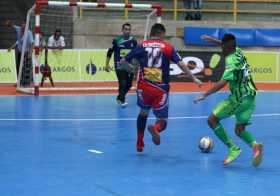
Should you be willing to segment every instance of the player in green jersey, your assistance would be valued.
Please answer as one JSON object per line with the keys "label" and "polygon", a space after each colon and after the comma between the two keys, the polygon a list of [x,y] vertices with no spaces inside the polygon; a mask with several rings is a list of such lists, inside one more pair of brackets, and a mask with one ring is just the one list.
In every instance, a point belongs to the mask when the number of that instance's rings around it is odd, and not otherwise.
{"label": "player in green jersey", "polygon": [[203,35],[202,39],[221,45],[223,54],[225,57],[225,70],[220,81],[215,84],[212,88],[200,96],[194,99],[195,104],[196,103],[203,100],[208,96],[218,91],[228,84],[231,93],[229,97],[219,103],[214,109],[208,119],[208,123],[218,137],[229,149],[228,154],[223,163],[226,165],[230,163],[240,155],[241,149],[234,143],[226,132],[220,121],[233,115],[236,117],[235,133],[253,149],[253,158],[252,162],[253,166],[259,166],[262,160],[262,155],[263,145],[256,142],[256,139],[244,128],[250,123],[250,119],[255,107],[255,98],[257,90],[252,79],[249,65],[241,49],[236,46],[236,40],[234,35],[230,34],[225,34],[222,39],[222,41],[207,35]]}

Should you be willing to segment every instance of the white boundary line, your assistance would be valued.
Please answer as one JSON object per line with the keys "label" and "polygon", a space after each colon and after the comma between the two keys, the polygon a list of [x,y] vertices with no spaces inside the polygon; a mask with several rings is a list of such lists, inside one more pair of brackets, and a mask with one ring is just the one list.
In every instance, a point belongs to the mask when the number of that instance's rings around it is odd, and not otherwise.
{"label": "white boundary line", "polygon": [[[118,94],[114,93],[104,93],[100,94],[56,94],[44,95],[40,95],[40,97],[51,97],[55,96],[59,97],[66,96],[66,97],[71,96],[115,96]],[[170,95],[175,94],[175,95],[178,94],[178,95],[183,94],[197,94],[205,92],[206,91],[196,91],[194,92],[170,92]],[[280,91],[280,90],[258,90],[259,93],[279,93]],[[0,98],[3,97],[35,97],[32,95],[33,96],[27,95],[19,96],[11,95],[1,95]],[[229,91],[219,91],[221,92],[217,92],[214,94],[229,94]],[[135,92],[130,92],[126,95],[134,95],[137,93]]]}
{"label": "white boundary line", "polygon": [[[136,121],[136,118],[83,118],[60,118],[45,118],[47,119],[40,118],[26,119],[22,118],[16,119],[9,118],[11,119],[6,118],[8,119],[0,119],[0,121],[52,121],[56,122],[71,121],[75,122],[80,121]],[[170,117],[167,119],[171,120],[190,119],[205,119],[209,117],[207,116],[181,116],[176,117]],[[280,116],[280,113],[270,113],[266,114],[253,114],[252,117],[269,117]],[[157,119],[153,117],[149,118],[147,119]]]}
{"label": "white boundary line", "polygon": [[102,154],[104,152],[97,150],[91,149],[87,151],[93,153],[98,154]]}

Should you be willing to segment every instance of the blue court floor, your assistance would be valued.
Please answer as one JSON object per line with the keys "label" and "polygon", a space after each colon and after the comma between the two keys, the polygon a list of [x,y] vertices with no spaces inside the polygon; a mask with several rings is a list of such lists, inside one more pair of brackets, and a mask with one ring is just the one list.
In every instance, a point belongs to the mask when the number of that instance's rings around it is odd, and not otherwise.
{"label": "blue court floor", "polygon": [[[223,159],[227,152],[226,147],[219,141],[208,127],[206,121],[207,116],[216,103],[226,97],[226,92],[213,95],[203,102],[197,105],[193,104],[192,99],[199,94],[170,94],[170,117],[167,130],[161,134],[161,146],[156,146],[152,143],[150,134],[146,131],[144,152],[138,154],[135,149],[136,139],[136,119],[138,111],[135,94],[128,95],[127,99],[129,106],[125,109],[117,107],[115,103],[115,95],[63,96],[45,96],[35,97],[31,96],[15,97],[8,96],[0,98],[0,196],[7,196],[206,196],[278,196],[280,192],[280,155],[279,151],[280,133],[280,92],[259,92],[257,99],[257,106],[252,119],[253,124],[247,128],[258,140],[264,144],[264,160],[262,165],[256,169],[251,164],[252,150],[234,135],[234,118],[222,121],[228,132],[243,151],[240,157],[230,165],[225,168],[222,164]],[[212,153],[206,154],[201,153],[198,148],[198,139],[206,134],[214,139],[214,149]],[[154,119],[150,118],[148,123],[152,123]]]}

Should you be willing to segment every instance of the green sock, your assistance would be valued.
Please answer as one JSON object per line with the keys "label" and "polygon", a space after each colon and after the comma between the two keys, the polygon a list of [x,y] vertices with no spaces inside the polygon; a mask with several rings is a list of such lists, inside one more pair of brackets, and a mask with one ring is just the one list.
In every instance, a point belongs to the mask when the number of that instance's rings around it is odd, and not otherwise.
{"label": "green sock", "polygon": [[244,130],[240,132],[239,137],[250,146],[252,147],[255,142],[256,144],[256,141],[254,137],[248,132]]}
{"label": "green sock", "polygon": [[217,123],[215,128],[213,129],[215,133],[222,142],[229,147],[235,146],[234,144],[226,132],[223,126],[219,123]]}

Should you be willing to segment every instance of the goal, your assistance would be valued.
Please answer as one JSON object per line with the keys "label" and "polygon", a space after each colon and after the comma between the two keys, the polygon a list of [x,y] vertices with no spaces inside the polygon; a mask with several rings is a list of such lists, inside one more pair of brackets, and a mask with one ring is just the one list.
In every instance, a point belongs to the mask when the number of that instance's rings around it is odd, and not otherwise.
{"label": "goal", "polygon": [[[25,38],[29,29],[34,33],[35,43],[32,61],[33,71],[26,73],[26,66],[23,54],[21,61],[19,75],[17,81],[17,90],[21,92],[37,95],[47,91],[57,91],[61,93],[69,91],[86,91],[84,92],[96,91],[100,92],[117,89],[116,77],[114,72],[107,73],[104,68],[106,57],[106,47],[100,48],[95,48],[88,44],[87,36],[81,36],[82,29],[91,21],[96,24],[101,19],[95,16],[100,14],[103,21],[112,14],[111,10],[121,10],[128,9],[135,14],[137,10],[138,15],[134,15],[135,20],[140,21],[143,31],[142,39],[146,39],[152,22],[161,23],[161,4],[155,4],[107,3],[81,2],[73,1],[61,1],[37,0],[34,6],[28,11],[24,38]],[[44,42],[53,34],[54,29],[58,29],[62,31],[66,44],[65,49],[61,50],[48,49],[48,52],[44,52],[45,48]],[[53,87],[48,77],[44,77],[44,81],[42,80],[46,62],[47,63],[54,83]],[[94,16],[81,17],[80,12],[84,9],[94,9]],[[114,25],[114,19],[107,24],[107,28]],[[104,40],[110,48],[112,40]],[[26,39],[24,39],[23,47],[25,49]],[[131,21],[122,19],[123,23]],[[116,37],[119,33],[115,32]]]}

